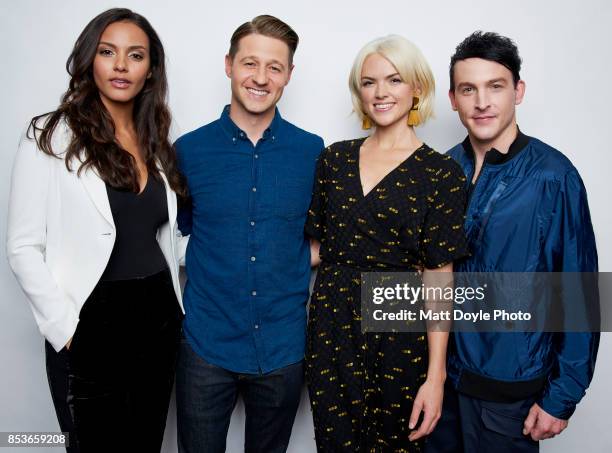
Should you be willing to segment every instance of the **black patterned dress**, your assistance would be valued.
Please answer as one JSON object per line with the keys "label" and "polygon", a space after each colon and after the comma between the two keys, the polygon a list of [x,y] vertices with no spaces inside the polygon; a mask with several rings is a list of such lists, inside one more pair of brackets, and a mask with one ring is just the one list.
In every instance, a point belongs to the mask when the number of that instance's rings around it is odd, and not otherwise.
{"label": "black patterned dress", "polygon": [[416,392],[427,377],[427,341],[425,333],[378,334],[361,332],[360,285],[361,272],[388,271],[413,271],[418,269],[440,267],[466,254],[463,226],[465,201],[463,172],[454,161],[423,145],[384,178],[365,197],[361,188],[359,172],[359,152],[364,138],[334,143],[321,154],[318,163],[313,197],[305,230],[307,235],[320,241],[322,262],[319,267],[309,311],[306,369],[318,451],[323,453],[352,452],[417,452],[422,450],[422,442],[409,442],[408,422]]}

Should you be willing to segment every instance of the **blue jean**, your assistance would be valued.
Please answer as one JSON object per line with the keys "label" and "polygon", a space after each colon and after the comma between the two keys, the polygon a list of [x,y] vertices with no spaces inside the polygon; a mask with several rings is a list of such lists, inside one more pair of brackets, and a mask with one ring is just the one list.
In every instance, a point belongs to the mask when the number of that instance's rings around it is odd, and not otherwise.
{"label": "blue jean", "polygon": [[181,341],[176,379],[178,449],[180,453],[224,453],[226,446],[226,439],[232,413],[239,395],[243,398],[246,415],[245,438],[245,453],[284,453],[287,449],[294,420],[300,400],[303,381],[303,363],[299,362],[266,374],[245,374],[229,371],[209,363],[194,352],[184,336]]}

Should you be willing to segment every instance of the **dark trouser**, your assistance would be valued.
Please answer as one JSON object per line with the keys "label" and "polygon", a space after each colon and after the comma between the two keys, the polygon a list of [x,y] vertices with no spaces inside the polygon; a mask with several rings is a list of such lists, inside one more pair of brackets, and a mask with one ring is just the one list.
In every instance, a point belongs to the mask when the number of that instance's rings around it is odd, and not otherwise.
{"label": "dark trouser", "polygon": [[539,451],[539,444],[529,437],[522,434],[523,424],[531,407],[535,401],[535,397],[511,403],[501,403],[485,401],[470,397],[458,392],[448,383],[445,389],[442,415],[433,433],[428,436],[426,443],[426,453],[534,453]]}
{"label": "dark trouser", "polygon": [[149,277],[122,281],[99,282],[80,312],[80,320],[69,351],[63,350],[58,353],[47,347],[47,366],[52,393],[61,428],[70,426],[69,413],[65,410],[67,405],[74,421],[74,435],[71,442],[77,441],[81,453],[98,452],[159,452],[161,448],[171,390],[173,384],[177,350],[182,316],[172,285],[170,274],[167,270]]}
{"label": "dark trouser", "polygon": [[208,363],[195,353],[184,337],[180,348],[176,387],[178,438],[178,448],[180,453],[224,453],[226,446],[226,439],[232,413],[239,394],[243,397],[246,415],[245,440],[245,453],[284,453],[287,449],[293,424],[300,399],[303,381],[303,366],[301,362],[264,374],[244,374],[232,372]]}
{"label": "dark trouser", "polygon": [[68,350],[64,347],[59,353],[55,351],[49,342],[45,340],[46,369],[52,398],[61,431],[68,433],[68,445],[66,449],[67,453],[79,453],[74,429],[74,425],[68,402],[68,379],[70,358]]}

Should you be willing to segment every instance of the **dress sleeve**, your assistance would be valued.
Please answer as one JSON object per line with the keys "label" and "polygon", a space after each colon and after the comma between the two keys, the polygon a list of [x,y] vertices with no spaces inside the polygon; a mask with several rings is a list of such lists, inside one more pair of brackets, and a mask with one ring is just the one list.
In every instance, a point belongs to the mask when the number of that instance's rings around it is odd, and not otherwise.
{"label": "dress sleeve", "polygon": [[421,234],[421,247],[422,261],[425,267],[431,269],[441,267],[455,260],[469,255],[464,229],[464,215],[466,204],[465,177],[460,167],[449,158],[445,158],[444,164],[432,177],[435,181],[435,190],[428,198],[428,210]]}
{"label": "dress sleeve", "polygon": [[305,226],[305,232],[306,236],[320,241],[325,234],[326,228],[326,216],[327,196],[326,194],[327,174],[328,154],[330,149],[329,147],[321,152],[317,161],[311,203],[309,208]]}

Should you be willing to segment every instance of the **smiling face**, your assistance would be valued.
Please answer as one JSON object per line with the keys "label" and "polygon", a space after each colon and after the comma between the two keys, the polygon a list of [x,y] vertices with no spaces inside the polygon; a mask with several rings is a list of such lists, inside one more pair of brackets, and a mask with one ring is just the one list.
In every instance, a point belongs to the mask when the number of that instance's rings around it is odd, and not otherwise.
{"label": "smiling face", "polygon": [[149,39],[144,31],[136,25],[130,22],[116,22],[109,25],[101,35],[93,65],[93,77],[103,102],[107,105],[111,103],[119,103],[123,104],[132,102],[142,89],[150,73]]}
{"label": "smiling face", "polygon": [[226,56],[225,67],[227,76],[231,79],[232,99],[232,114],[243,114],[258,115],[271,113],[280,99],[284,88],[289,82],[293,66],[290,62],[290,53],[288,45],[281,40],[258,34],[250,34],[240,39],[238,50],[234,57]]}
{"label": "smiling face", "polygon": [[359,93],[364,113],[379,127],[386,127],[401,121],[406,122],[409,112],[412,107],[413,99],[417,94],[411,85],[403,81],[397,70],[390,61],[377,53],[373,53],[366,58],[363,64],[361,74],[361,82]]}
{"label": "smiling face", "polygon": [[515,106],[521,103],[524,95],[525,85],[523,81],[518,81],[515,87],[511,71],[501,64],[479,58],[470,58],[456,62],[453,75],[455,87],[449,94],[453,109],[457,111],[461,121],[467,129],[471,139],[477,141],[486,148],[497,147],[497,143],[504,141],[516,132],[516,125]]}

